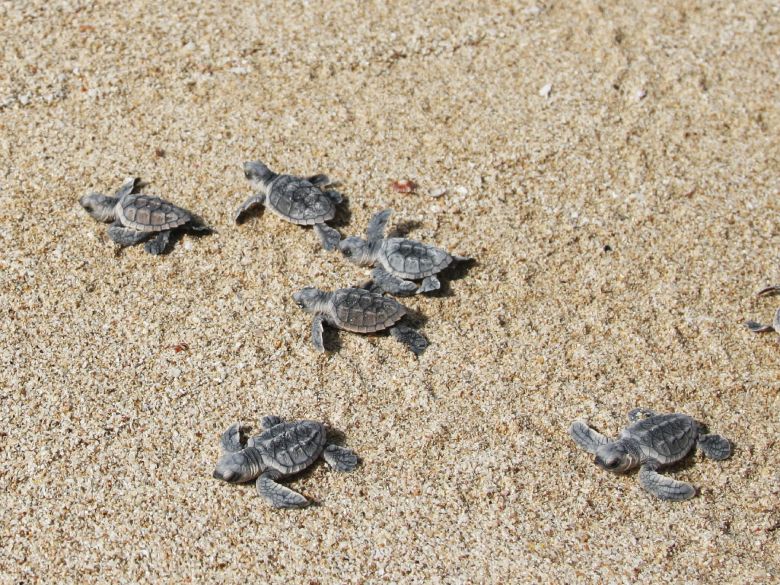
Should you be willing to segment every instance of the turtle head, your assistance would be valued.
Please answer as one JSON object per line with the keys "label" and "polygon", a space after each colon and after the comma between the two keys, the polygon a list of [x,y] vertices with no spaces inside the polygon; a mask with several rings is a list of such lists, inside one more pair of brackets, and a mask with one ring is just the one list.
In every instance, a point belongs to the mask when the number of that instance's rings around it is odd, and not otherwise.
{"label": "turtle head", "polygon": [[265,187],[276,175],[263,163],[259,161],[245,162],[243,166],[245,176],[252,184],[258,187]]}
{"label": "turtle head", "polygon": [[621,441],[605,444],[598,448],[595,457],[595,463],[604,469],[611,472],[620,474],[625,472],[634,467],[639,463],[638,457]]}
{"label": "turtle head", "polygon": [[108,196],[98,193],[92,193],[82,197],[79,201],[80,205],[95,219],[102,222],[113,222],[115,218],[114,213],[114,209],[117,203],[117,198]]}
{"label": "turtle head", "polygon": [[306,287],[292,294],[293,299],[298,306],[308,312],[313,313],[317,312],[325,300],[326,293],[314,287]]}
{"label": "turtle head", "polygon": [[373,263],[370,244],[365,240],[359,237],[353,236],[342,240],[339,244],[339,249],[343,256],[347,258],[351,262],[355,264],[365,266]]}
{"label": "turtle head", "polygon": [[261,470],[255,460],[249,457],[246,449],[241,451],[226,453],[219,460],[213,473],[213,477],[229,483],[241,483],[253,480],[258,476]]}

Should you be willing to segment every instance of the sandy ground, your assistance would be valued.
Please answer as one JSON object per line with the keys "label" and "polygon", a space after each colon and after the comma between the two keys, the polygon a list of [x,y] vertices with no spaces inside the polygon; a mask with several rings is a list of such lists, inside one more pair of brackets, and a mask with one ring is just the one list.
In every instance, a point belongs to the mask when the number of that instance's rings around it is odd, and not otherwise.
{"label": "sandy ground", "polygon": [[[498,583],[521,582],[776,582],[780,578],[779,351],[776,335],[753,336],[742,326],[745,319],[770,320],[780,299],[757,299],[754,292],[779,280],[780,5],[775,2],[656,2],[641,13],[621,2],[337,2],[167,2],[5,1],[0,6],[0,346],[0,582],[9,583],[78,582]],[[236,227],[229,214],[249,193],[240,164],[255,157],[286,173],[326,172],[340,181],[350,210],[339,218],[343,233],[360,234],[374,211],[393,207],[392,225],[412,222],[411,235],[479,260],[441,296],[408,299],[432,345],[418,361],[390,337],[341,333],[327,338],[341,350],[322,356],[311,350],[308,318],[291,300],[293,290],[311,283],[330,289],[363,281],[367,272],[319,249],[314,233],[266,213]],[[256,425],[268,413],[327,421],[363,459],[359,471],[341,475],[320,464],[290,484],[319,504],[303,511],[273,511],[247,486],[229,486],[211,478],[221,431],[237,419]],[[609,435],[617,433],[634,406],[689,413],[735,442],[734,457],[720,464],[695,455],[669,473],[701,488],[689,503],[663,503],[642,492],[635,475],[614,476],[600,470],[565,434],[570,421],[582,417]],[[118,253],[105,232],[76,203],[86,191],[113,191],[126,175],[140,175],[154,192],[199,213],[218,233],[206,238],[183,237],[167,257],[151,257],[138,246]],[[419,191],[400,195],[387,186],[394,179],[414,179]]]}

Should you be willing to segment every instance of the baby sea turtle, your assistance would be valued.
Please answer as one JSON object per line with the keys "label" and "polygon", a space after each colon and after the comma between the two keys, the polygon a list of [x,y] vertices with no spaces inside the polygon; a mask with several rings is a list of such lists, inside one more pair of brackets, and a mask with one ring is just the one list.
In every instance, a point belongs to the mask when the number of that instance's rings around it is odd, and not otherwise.
{"label": "baby sea turtle", "polygon": [[168,245],[172,232],[179,229],[204,232],[210,231],[198,218],[189,212],[160,198],[133,192],[138,185],[138,178],[131,177],[126,179],[113,197],[97,193],[88,194],[80,199],[81,206],[96,220],[109,223],[108,234],[113,241],[123,247],[137,244],[146,241],[144,248],[148,253],[155,255],[162,254]]}
{"label": "baby sea turtle", "polygon": [[[337,231],[326,226],[322,228],[323,238],[331,242],[336,241],[341,252],[350,262],[363,266],[376,266],[372,272],[372,277],[380,289],[391,294],[404,295],[434,291],[440,288],[440,282],[436,275],[445,269],[454,261],[465,261],[469,258],[452,255],[440,248],[412,240],[398,237],[384,238],[384,231],[392,210],[388,209],[374,215],[368,226],[366,239],[353,236],[340,241]],[[422,280],[419,285],[411,280]]]}
{"label": "baby sea turtle", "polygon": [[[760,333],[776,331],[776,332],[780,333],[780,309],[778,309],[775,314],[772,324],[763,324],[753,321],[747,321],[745,324],[749,330],[755,333]],[[759,296],[768,296],[780,293],[780,285],[773,285],[775,286],[770,286],[763,289],[756,294]]]}
{"label": "baby sea turtle", "polygon": [[309,420],[283,422],[278,416],[265,416],[260,423],[264,431],[244,442],[240,423],[233,424],[221,437],[222,455],[216,466],[213,477],[231,483],[242,483],[256,480],[256,488],[260,496],[277,508],[299,508],[307,506],[309,502],[305,497],[278,483],[279,479],[299,472],[308,467],[321,456],[329,466],[338,471],[347,472],[354,470],[359,462],[353,450],[327,443],[326,427],[321,423]]}
{"label": "baby sea turtle", "polygon": [[656,471],[660,468],[680,461],[695,445],[709,458],[716,460],[726,459],[731,453],[730,442],[718,434],[701,434],[700,427],[693,418],[683,414],[659,414],[647,409],[637,408],[628,413],[630,425],[622,431],[618,439],[613,441],[590,428],[584,422],[574,421],[569,430],[569,434],[576,443],[590,453],[595,454],[595,463],[606,470],[616,473],[622,473],[639,466],[639,481],[643,488],[659,498],[669,500],[685,500],[694,496],[696,491],[692,485],[663,476]]}
{"label": "baby sea turtle", "polygon": [[[244,163],[244,175],[258,192],[249,197],[234,213],[234,219],[238,224],[247,211],[258,205],[265,205],[272,211],[289,222],[300,225],[318,225],[330,220],[335,216],[336,206],[344,200],[339,192],[321,189],[332,182],[324,173],[305,178],[284,174],[280,175],[273,172],[262,162],[256,161]],[[334,244],[325,237],[325,233],[318,230],[318,235],[327,249],[331,249]]]}
{"label": "baby sea turtle", "polygon": [[323,333],[323,324],[326,323],[337,328],[360,333],[371,333],[388,329],[393,337],[404,344],[415,354],[420,355],[429,344],[424,336],[408,326],[397,323],[407,314],[407,309],[395,300],[361,288],[343,288],[330,293],[310,286],[293,294],[294,301],[307,312],[314,315],[312,326],[312,340],[317,351],[324,352]]}

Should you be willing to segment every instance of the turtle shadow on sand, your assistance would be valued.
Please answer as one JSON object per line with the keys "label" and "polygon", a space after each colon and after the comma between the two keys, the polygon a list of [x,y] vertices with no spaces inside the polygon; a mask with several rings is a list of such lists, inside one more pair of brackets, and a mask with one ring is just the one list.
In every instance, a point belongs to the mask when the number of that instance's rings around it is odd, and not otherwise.
{"label": "turtle shadow on sand", "polygon": [[387,236],[389,238],[396,238],[394,237],[406,238],[409,234],[409,233],[422,226],[422,222],[415,220],[406,220],[397,223],[394,228],[389,230]]}
{"label": "turtle shadow on sand", "polygon": [[454,296],[452,289],[451,282],[465,277],[471,269],[479,264],[475,258],[470,258],[460,259],[455,261],[439,274],[444,278],[440,280],[441,285],[439,289],[422,293],[421,295],[433,298],[441,298]]}

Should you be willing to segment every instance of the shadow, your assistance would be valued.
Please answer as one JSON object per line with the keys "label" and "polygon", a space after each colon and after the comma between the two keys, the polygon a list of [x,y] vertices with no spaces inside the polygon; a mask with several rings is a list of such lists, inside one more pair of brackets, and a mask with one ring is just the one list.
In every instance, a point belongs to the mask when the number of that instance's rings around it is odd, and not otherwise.
{"label": "shadow", "polygon": [[471,269],[478,264],[475,258],[467,258],[463,260],[455,260],[446,268],[441,272],[437,274],[441,284],[440,288],[436,290],[423,293],[419,293],[423,296],[434,298],[443,298],[453,296],[451,285],[451,281],[458,280],[466,276]]}
{"label": "shadow", "polygon": [[413,220],[399,222],[393,229],[389,230],[386,236],[388,238],[397,237],[404,238],[412,231],[422,226],[422,222]]}
{"label": "shadow", "polygon": [[342,194],[343,201],[336,206],[336,213],[333,219],[328,222],[328,225],[334,228],[344,228],[350,223],[352,216],[349,204],[349,199]]}
{"label": "shadow", "polygon": [[323,329],[323,342],[326,352],[338,352],[343,347],[339,337],[338,329],[334,327],[329,326],[326,324]]}

